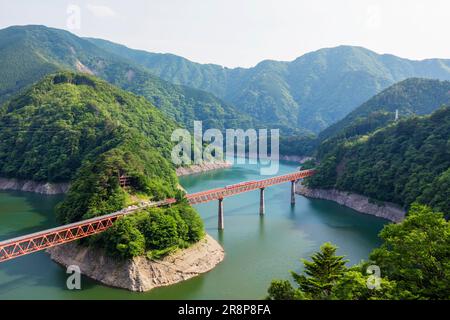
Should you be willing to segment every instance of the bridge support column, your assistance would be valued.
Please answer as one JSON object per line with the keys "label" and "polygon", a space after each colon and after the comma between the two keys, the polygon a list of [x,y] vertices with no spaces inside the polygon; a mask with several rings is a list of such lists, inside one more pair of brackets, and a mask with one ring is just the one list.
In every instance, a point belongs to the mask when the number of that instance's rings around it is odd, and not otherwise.
{"label": "bridge support column", "polygon": [[224,229],[224,225],[223,208],[223,199],[219,199],[218,208],[218,228],[219,230],[223,230]]}
{"label": "bridge support column", "polygon": [[291,205],[295,205],[295,181],[291,181]]}
{"label": "bridge support column", "polygon": [[265,205],[264,192],[264,188],[261,188],[260,191],[260,209],[259,211],[260,215],[264,215],[265,213]]}

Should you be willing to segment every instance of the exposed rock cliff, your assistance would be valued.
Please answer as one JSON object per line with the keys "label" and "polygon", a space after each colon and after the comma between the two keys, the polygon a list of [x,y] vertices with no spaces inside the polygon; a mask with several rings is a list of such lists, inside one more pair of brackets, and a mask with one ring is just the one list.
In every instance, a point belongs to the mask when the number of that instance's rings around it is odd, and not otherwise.
{"label": "exposed rock cliff", "polygon": [[314,157],[304,156],[286,155],[280,155],[280,160],[290,161],[293,162],[303,163],[306,161],[314,159],[312,158]]}
{"label": "exposed rock cliff", "polygon": [[387,202],[373,203],[370,202],[368,197],[353,193],[332,189],[328,190],[324,189],[310,189],[305,187],[298,183],[296,189],[296,193],[306,196],[306,197],[322,199],[334,201],[340,204],[351,208],[362,213],[368,214],[383,218],[395,222],[399,222],[403,220],[405,216],[405,210],[399,206],[395,204]]}
{"label": "exposed rock cliff", "polygon": [[69,183],[56,183],[42,182],[38,182],[27,180],[10,179],[4,178],[0,178],[0,190],[15,190],[20,191],[33,192],[43,194],[52,195],[66,193],[69,188]]}
{"label": "exposed rock cliff", "polygon": [[179,250],[159,260],[150,260],[145,257],[137,257],[129,260],[121,261],[117,260],[106,255],[102,250],[80,246],[75,243],[70,243],[47,249],[48,252],[53,260],[65,266],[74,265],[79,266],[82,273],[88,277],[98,281],[106,285],[116,287],[127,289],[133,291],[147,291],[156,287],[167,286],[191,278],[208,271],[213,268],[224,259],[224,249],[210,236],[206,234],[206,237],[197,243],[187,249]]}
{"label": "exposed rock cliff", "polygon": [[176,172],[177,176],[181,176],[199,173],[204,172],[231,167],[232,165],[231,163],[224,161],[220,161],[222,162],[205,162],[201,164],[196,165],[192,165],[188,167],[180,167],[176,169]]}

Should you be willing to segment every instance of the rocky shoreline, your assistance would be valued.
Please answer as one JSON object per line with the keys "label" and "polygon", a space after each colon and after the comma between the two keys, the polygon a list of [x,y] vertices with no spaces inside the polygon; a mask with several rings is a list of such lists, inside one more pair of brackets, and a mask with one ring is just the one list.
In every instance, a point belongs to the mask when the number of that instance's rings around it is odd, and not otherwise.
{"label": "rocky shoreline", "polygon": [[[48,182],[40,182],[29,180],[24,180],[12,178],[4,178],[0,177],[0,190],[7,190],[31,192],[48,195],[64,194],[68,192],[70,186],[69,182],[56,183]],[[219,162],[207,162],[197,165],[192,165],[188,167],[180,167],[176,169],[176,173],[177,177],[195,174],[232,167],[232,163],[225,161],[221,161]],[[313,158],[310,157],[296,156],[280,155],[280,160],[302,163]]]}
{"label": "rocky shoreline", "polygon": [[332,189],[331,190],[321,189],[310,189],[305,187],[298,183],[296,189],[296,193],[307,197],[334,201],[362,213],[371,215],[386,219],[393,222],[401,222],[405,217],[406,211],[397,204],[386,202],[381,202],[378,204],[370,202],[369,198],[358,194]]}
{"label": "rocky shoreline", "polygon": [[105,285],[111,286],[138,292],[143,292],[158,287],[171,285],[194,277],[211,270],[224,259],[225,253],[219,243],[207,234],[203,239],[186,249],[179,250],[166,256],[159,260],[151,260],[145,257],[136,257],[132,259],[121,261],[107,256],[103,250],[80,246],[74,242],[47,249],[52,260],[64,266],[75,265],[79,266],[82,274]]}
{"label": "rocky shoreline", "polygon": [[[273,160],[279,160],[283,161],[296,162],[301,164],[305,162],[306,161],[314,159],[313,157],[307,156],[287,155],[281,155],[277,156],[270,156],[270,159]],[[260,159],[260,158],[258,154],[250,153],[246,153],[246,157],[252,159]]]}
{"label": "rocky shoreline", "polygon": [[[69,182],[58,183],[46,182],[40,182],[29,180],[24,180],[12,178],[4,178],[0,177],[0,190],[7,190],[29,192],[37,193],[47,195],[53,195],[64,194],[68,192],[70,186]],[[222,169],[232,167],[231,163],[224,161],[222,162],[206,163],[206,162],[200,165],[193,165],[189,167],[181,167],[176,169],[177,176],[182,176]]]}
{"label": "rocky shoreline", "polygon": [[218,162],[205,162],[201,164],[196,165],[192,165],[188,167],[180,167],[176,169],[176,173],[178,177],[188,175],[200,173],[215,170],[233,167],[231,163],[226,161],[220,161]]}
{"label": "rocky shoreline", "polygon": [[5,178],[0,178],[0,190],[11,190],[20,191],[31,192],[49,195],[63,194],[67,192],[69,188],[69,183],[57,183],[43,182],[39,182],[28,180],[11,179]]}
{"label": "rocky shoreline", "polygon": [[305,156],[286,155],[285,155],[280,155],[280,160],[288,161],[293,162],[297,162],[301,164],[305,162],[313,159],[313,157]]}

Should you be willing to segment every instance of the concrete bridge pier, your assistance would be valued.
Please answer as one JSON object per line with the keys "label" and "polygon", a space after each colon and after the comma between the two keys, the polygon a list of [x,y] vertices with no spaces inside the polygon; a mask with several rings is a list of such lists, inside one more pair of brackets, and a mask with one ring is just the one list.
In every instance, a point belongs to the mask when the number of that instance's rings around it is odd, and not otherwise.
{"label": "concrete bridge pier", "polygon": [[291,181],[291,205],[295,205],[295,182],[297,181],[293,180],[295,181]]}
{"label": "concrete bridge pier", "polygon": [[223,208],[223,198],[220,198],[218,204],[218,229],[220,230],[224,230],[224,225]]}
{"label": "concrete bridge pier", "polygon": [[265,213],[265,207],[264,190],[266,188],[261,188],[260,191],[260,209],[259,211],[260,215],[264,215]]}

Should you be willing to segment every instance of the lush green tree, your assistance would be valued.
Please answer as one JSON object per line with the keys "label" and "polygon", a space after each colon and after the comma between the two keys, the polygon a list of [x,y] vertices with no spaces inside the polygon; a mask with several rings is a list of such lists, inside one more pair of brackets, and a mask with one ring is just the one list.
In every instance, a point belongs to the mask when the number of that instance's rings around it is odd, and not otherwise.
{"label": "lush green tree", "polygon": [[300,275],[292,272],[293,277],[298,286],[296,289],[288,280],[273,280],[270,285],[266,299],[273,300],[360,300],[413,299],[418,297],[405,290],[400,290],[395,281],[391,281],[384,277],[367,273],[367,263],[348,268],[343,265],[343,257],[335,255],[336,247],[326,242],[318,253],[313,254],[312,261],[303,260],[305,267],[304,274]]}
{"label": "lush green tree", "polygon": [[[167,208],[148,208],[126,216],[119,219],[112,228],[103,233],[88,239],[88,244],[100,245],[107,248],[107,254],[123,258],[128,258],[140,255],[146,253],[148,257],[155,258],[159,258],[179,248],[185,248],[201,239],[204,235],[203,227],[191,230],[192,222],[186,221],[184,217],[197,221],[194,217],[199,215],[186,203],[179,203]],[[140,236],[145,240],[142,244]],[[192,213],[184,215],[185,211]]]}
{"label": "lush green tree", "polygon": [[315,161],[311,159],[310,160],[304,161],[301,166],[302,171],[303,170],[314,169],[317,165],[316,161]]}
{"label": "lush green tree", "polygon": [[288,280],[273,280],[268,290],[268,294],[267,299],[276,300],[308,300],[312,299],[343,300],[391,299],[399,296],[395,282],[389,281],[385,278],[371,278],[372,275],[363,273],[366,269],[366,265],[358,265],[348,269],[345,265],[346,261],[343,256],[336,256],[336,247],[328,242],[321,246],[320,251],[312,255],[312,261],[303,260],[305,269],[302,275],[292,272],[293,280],[299,286],[295,289]]}
{"label": "lush green tree", "polygon": [[[273,281],[269,289],[268,299],[334,299],[357,300],[388,299],[450,299],[450,222],[446,221],[441,213],[433,212],[431,208],[418,204],[413,204],[406,219],[402,223],[386,225],[380,233],[383,243],[379,248],[373,250],[367,262],[348,268],[343,265],[343,258],[335,255],[336,247],[329,244],[324,244],[319,251],[312,256],[312,261],[304,260],[305,268],[305,274],[299,275],[293,273],[294,279],[300,287],[294,289],[288,281]],[[381,274],[368,273],[368,267],[372,265],[378,267]]]}
{"label": "lush green tree", "polygon": [[[430,206],[431,206],[438,211],[443,212],[445,215],[446,219],[450,219],[450,168],[444,172],[440,175],[436,177],[432,183],[425,187],[423,194],[419,196],[417,200],[420,202],[425,203],[429,202]],[[448,149],[450,149],[450,138],[448,144]]]}
{"label": "lush green tree", "polygon": [[344,256],[337,256],[336,253],[337,247],[329,243],[325,243],[320,247],[320,251],[312,255],[312,261],[302,260],[304,264],[305,268],[304,274],[298,274],[294,272],[291,272],[295,281],[299,286],[300,290],[313,299],[327,299],[331,296],[333,287],[346,270],[345,263],[348,261],[344,259]]}
{"label": "lush green tree", "polygon": [[[342,300],[375,300],[398,299],[398,295],[396,283],[387,279],[384,277],[379,277],[379,279],[370,279],[375,276],[371,275],[365,275],[363,271],[360,267],[355,267],[345,271],[334,286],[332,291],[331,299]],[[370,283],[374,286],[369,286]]]}
{"label": "lush green tree", "polygon": [[382,246],[374,250],[370,256],[370,260],[381,268],[382,272],[390,279],[395,281],[400,289],[407,291],[421,298],[430,299],[450,299],[450,223],[444,219],[442,213],[433,212],[431,208],[423,205],[413,204],[406,219],[402,223],[386,225],[379,235],[383,240]]}
{"label": "lush green tree", "polygon": [[179,211],[180,215],[187,225],[188,227],[187,241],[192,242],[196,242],[200,240],[205,234],[203,221],[197,212],[190,206],[186,205],[181,208],[183,209]]}
{"label": "lush green tree", "polygon": [[111,255],[125,259],[145,254],[145,240],[144,236],[136,227],[132,222],[131,219],[123,218],[115,222],[112,227],[105,231],[102,237],[107,253]]}
{"label": "lush green tree", "polygon": [[336,155],[328,157],[319,165],[315,175],[305,180],[305,184],[309,187],[314,188],[332,188],[336,182],[337,173],[336,169],[337,161]]}
{"label": "lush green tree", "polygon": [[181,241],[182,242],[189,242],[190,240],[188,235],[189,233],[189,226],[185,220],[183,218],[180,213],[180,212],[184,210],[188,206],[177,205],[179,206],[173,206],[165,210],[165,214],[173,218],[176,223],[178,238],[179,236],[180,245],[182,245]]}
{"label": "lush green tree", "polygon": [[288,280],[273,280],[270,285],[266,299],[271,300],[300,300],[304,299],[304,296],[300,290],[294,288]]}
{"label": "lush green tree", "polygon": [[165,213],[163,209],[153,208],[148,210],[149,217],[143,223],[140,228],[145,236],[146,240],[146,246],[150,249],[162,249],[178,245],[179,240],[178,236],[176,220],[172,216]]}

